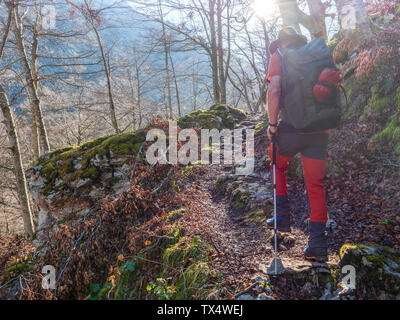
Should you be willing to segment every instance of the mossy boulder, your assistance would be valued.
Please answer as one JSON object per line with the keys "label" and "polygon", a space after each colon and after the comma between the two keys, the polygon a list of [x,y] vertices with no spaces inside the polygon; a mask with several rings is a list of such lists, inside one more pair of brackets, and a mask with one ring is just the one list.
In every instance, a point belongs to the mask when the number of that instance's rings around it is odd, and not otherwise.
{"label": "mossy boulder", "polygon": [[[40,175],[44,180],[44,184],[40,193],[45,196],[55,191],[59,191],[61,187],[71,186],[77,181],[84,179],[88,179],[95,180],[101,177],[102,169],[110,169],[114,163],[116,165],[121,165],[137,153],[141,145],[145,140],[145,132],[142,130],[131,133],[126,133],[97,139],[84,144],[78,147],[71,147],[60,149],[40,158],[38,162],[30,171]],[[56,183],[62,181],[64,183]]]}
{"label": "mossy boulder", "polygon": [[243,188],[238,187],[232,191],[230,198],[230,202],[233,209],[239,211],[249,210],[250,209],[251,201],[251,193],[250,191]]}
{"label": "mossy boulder", "polygon": [[379,299],[400,299],[400,251],[388,247],[376,245],[367,245],[345,244],[340,251],[341,260],[339,266],[342,267],[348,265],[355,267],[356,273],[356,289],[357,295],[361,295],[365,292],[374,292]]}
{"label": "mossy boulder", "polygon": [[69,147],[56,150],[42,157],[27,172],[28,186],[34,200],[39,208],[39,231],[49,224],[56,223],[63,220],[66,214],[85,214],[101,204],[101,199],[108,195],[116,195],[128,187],[128,178],[131,168],[130,163],[135,157],[146,137],[146,130],[139,130],[134,132],[121,134],[100,138],[78,146]]}
{"label": "mossy boulder", "polygon": [[232,106],[220,104],[212,106],[209,110],[198,110],[191,113],[187,115],[182,118],[178,119],[178,123],[179,127],[183,129],[190,128],[215,129],[221,130],[226,128],[230,129],[234,129],[236,123],[245,120],[247,116],[246,112]]}
{"label": "mossy boulder", "polygon": [[228,184],[233,181],[235,180],[235,176],[230,174],[225,174],[218,177],[215,182],[215,188],[218,192],[223,194],[227,192]]}

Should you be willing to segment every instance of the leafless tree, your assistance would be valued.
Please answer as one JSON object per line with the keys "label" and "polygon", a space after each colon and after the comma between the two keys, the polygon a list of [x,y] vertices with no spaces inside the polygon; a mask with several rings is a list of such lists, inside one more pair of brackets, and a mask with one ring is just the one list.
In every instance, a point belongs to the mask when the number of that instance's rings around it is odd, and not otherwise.
{"label": "leafless tree", "polygon": [[[28,191],[20,149],[19,141],[12,113],[6,93],[1,83],[0,84],[0,107],[4,119],[3,122],[7,132],[9,144],[9,149],[12,155],[14,168],[13,169],[16,179],[16,186],[18,193],[18,197],[20,202],[25,233],[29,236],[32,236],[35,230],[33,220],[33,216],[31,210]],[[15,2],[11,0],[6,2],[6,5],[8,9],[8,18],[6,27],[0,47],[0,61],[1,61],[10,30],[15,20]]]}

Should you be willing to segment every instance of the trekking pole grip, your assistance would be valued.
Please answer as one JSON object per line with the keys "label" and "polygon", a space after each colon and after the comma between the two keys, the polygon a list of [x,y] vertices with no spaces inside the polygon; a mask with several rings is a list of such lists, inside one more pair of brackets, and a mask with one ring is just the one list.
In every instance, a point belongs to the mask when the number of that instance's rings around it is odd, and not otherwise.
{"label": "trekking pole grip", "polygon": [[277,138],[276,134],[273,134],[272,136],[272,140],[273,156],[273,162],[274,166],[276,164],[277,150]]}

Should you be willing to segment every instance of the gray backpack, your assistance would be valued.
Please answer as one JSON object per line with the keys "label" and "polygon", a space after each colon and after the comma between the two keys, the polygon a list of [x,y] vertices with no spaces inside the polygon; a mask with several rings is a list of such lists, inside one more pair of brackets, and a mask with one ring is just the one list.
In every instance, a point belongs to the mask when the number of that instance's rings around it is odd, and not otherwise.
{"label": "gray backpack", "polygon": [[[281,117],[282,121],[303,132],[310,132],[331,129],[338,127],[341,119],[341,114],[339,88],[340,83],[323,82],[319,81],[320,74],[327,69],[339,73],[335,66],[330,48],[326,44],[322,38],[318,38],[299,48],[294,48],[278,49],[281,56],[282,81],[281,112]],[[314,89],[318,85],[328,87],[331,93],[328,99],[321,101],[316,98]]]}

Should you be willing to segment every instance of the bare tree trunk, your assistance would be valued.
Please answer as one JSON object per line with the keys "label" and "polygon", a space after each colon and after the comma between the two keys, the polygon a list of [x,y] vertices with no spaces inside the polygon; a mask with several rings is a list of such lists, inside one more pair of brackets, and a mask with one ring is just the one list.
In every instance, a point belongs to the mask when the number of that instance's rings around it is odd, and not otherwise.
{"label": "bare tree trunk", "polygon": [[[136,101],[138,116],[137,118],[135,107],[134,110],[134,116],[133,114],[135,124],[135,128],[140,128],[142,124],[142,92],[141,67],[144,62],[140,64],[139,64],[137,52],[135,48],[133,48],[134,62],[136,81]],[[132,79],[130,78],[131,87],[132,93],[132,97],[134,97],[134,87]]]}
{"label": "bare tree trunk", "polygon": [[131,72],[131,71],[128,67],[127,72],[127,77],[130,89],[130,91],[132,102],[132,130],[135,130],[137,125],[137,117],[136,112],[137,99],[135,99],[135,88],[132,77]]}
{"label": "bare tree trunk", "polygon": [[301,33],[297,12],[299,9],[296,0],[276,0],[277,3],[279,8],[282,19],[283,25],[286,26],[291,26],[296,29],[297,33]]}
{"label": "bare tree trunk", "polygon": [[117,134],[120,133],[116,116],[115,105],[113,96],[112,87],[111,76],[109,67],[102,42],[100,35],[96,27],[92,18],[91,19],[91,24],[92,28],[95,33],[100,50],[106,77],[107,82],[108,94],[109,100],[110,114],[112,125],[114,129]]}
{"label": "bare tree trunk", "polygon": [[[21,206],[25,234],[33,237],[34,227],[33,217],[30,205],[27,185],[20,150],[18,138],[10,106],[3,86],[0,83],[0,108],[2,112],[7,133],[14,164],[14,172],[16,179],[16,183],[19,201]],[[15,6],[14,1],[5,1],[8,11],[8,18],[1,45],[0,46],[0,62],[1,62],[4,50],[14,19],[15,11],[14,13]]]}
{"label": "bare tree trunk", "polygon": [[318,36],[324,38],[327,42],[328,38],[327,31],[325,20],[326,16],[326,8],[324,4],[323,4],[321,0],[307,0],[308,5],[310,12],[311,18],[312,16],[315,20],[316,25],[317,29],[315,30],[319,30],[317,34]]}
{"label": "bare tree trunk", "polygon": [[[32,119],[31,124],[32,138],[34,154],[33,160],[35,161],[39,159],[40,155],[40,141],[39,137],[38,120],[36,116],[35,109],[31,107],[31,111]],[[38,89],[38,82],[37,61],[38,39],[36,32],[33,36],[33,40],[31,52],[32,66],[32,74],[34,81],[35,88]],[[42,144],[45,142],[42,140]]]}
{"label": "bare tree trunk", "polygon": [[276,0],[277,4],[278,4],[283,22],[284,25],[288,25],[293,27],[300,33],[299,23],[301,24],[309,30],[311,34],[312,38],[322,37],[327,40],[326,28],[325,21],[325,7],[320,0],[307,0],[310,10],[310,15],[307,14],[300,10],[298,6],[297,0]]}
{"label": "bare tree trunk", "polygon": [[162,25],[162,38],[164,49],[165,60],[166,76],[167,93],[168,107],[170,116],[170,120],[174,118],[172,106],[171,84],[170,83],[169,62],[169,44],[167,38],[166,31],[161,3],[161,0],[159,0],[159,8],[160,18]]}
{"label": "bare tree trunk", "polygon": [[210,18],[209,16],[210,31],[211,41],[210,45],[211,49],[211,55],[210,57],[211,61],[212,73],[213,83],[213,87],[214,103],[221,103],[220,88],[218,70],[218,55],[217,44],[216,33],[215,16],[215,12],[216,0],[209,0],[209,12]]}
{"label": "bare tree trunk", "polygon": [[141,105],[142,101],[141,97],[142,97],[141,89],[141,85],[140,74],[139,70],[136,66],[137,82],[137,106],[139,114],[139,119],[138,128],[140,128],[142,124],[142,107]]}
{"label": "bare tree trunk", "polygon": [[174,65],[173,60],[171,54],[170,56],[171,68],[173,75],[175,87],[176,96],[178,111],[178,116],[181,117],[182,117],[182,113],[181,106],[179,90],[176,74]]}
{"label": "bare tree trunk", "polygon": [[[198,79],[199,75],[197,62],[193,67],[191,76],[192,78],[192,96],[193,100],[192,111],[196,111],[197,107],[198,93]],[[196,65],[196,70],[195,68]]]}
{"label": "bare tree trunk", "polygon": [[226,82],[224,68],[224,59],[223,36],[223,32],[222,27],[223,29],[222,20],[222,10],[223,12],[222,4],[222,0],[217,0],[217,20],[218,48],[218,53],[219,75],[219,79],[220,97],[220,101],[222,104],[226,104],[227,99],[226,94]]}
{"label": "bare tree trunk", "polygon": [[[357,29],[362,32],[367,34],[371,32],[370,24],[369,24],[368,20],[366,4],[364,0],[335,0],[336,5],[338,13],[339,23],[341,32],[343,32],[345,27],[349,28],[350,26],[346,26],[346,24],[353,25]],[[348,23],[344,23],[344,19],[346,19]],[[353,31],[350,28],[349,31]]]}
{"label": "bare tree trunk", "polygon": [[[265,71],[266,70],[268,70],[268,67],[271,56],[269,49],[270,44],[270,40],[266,24],[264,19],[260,22],[262,23],[263,31],[265,42],[265,54],[266,58],[264,62]],[[267,83],[265,78],[264,80],[260,91],[260,95],[258,100],[256,104],[256,110],[259,110],[260,106],[262,110],[262,112],[266,111],[266,104],[267,106],[266,99],[266,95]]]}
{"label": "bare tree trunk", "polygon": [[[40,141],[43,153],[48,153],[50,150],[50,146],[48,140],[47,132],[43,118],[40,100],[35,83],[38,81],[37,74],[35,76],[33,73],[26,54],[22,30],[22,21],[18,15],[18,11],[14,14],[14,18],[15,26],[14,31],[16,38],[16,42],[19,53],[21,57],[21,60],[30,97],[32,114],[32,121],[36,121]],[[37,153],[37,145],[35,148],[36,140],[36,136],[35,125],[32,125],[33,132],[32,133],[34,141],[33,140],[35,151]],[[37,34],[34,33],[33,37],[37,46]],[[34,45],[33,46],[33,50],[35,50]]]}
{"label": "bare tree trunk", "polygon": [[0,84],[0,107],[4,117],[4,122],[6,129],[7,133],[13,160],[14,164],[14,171],[16,179],[16,184],[18,196],[22,211],[22,215],[24,226],[24,231],[28,236],[32,236],[34,232],[34,227],[33,218],[29,202],[29,198],[27,186],[24,169],[23,167],[18,138],[13,118],[7,97],[5,93],[4,88]]}

